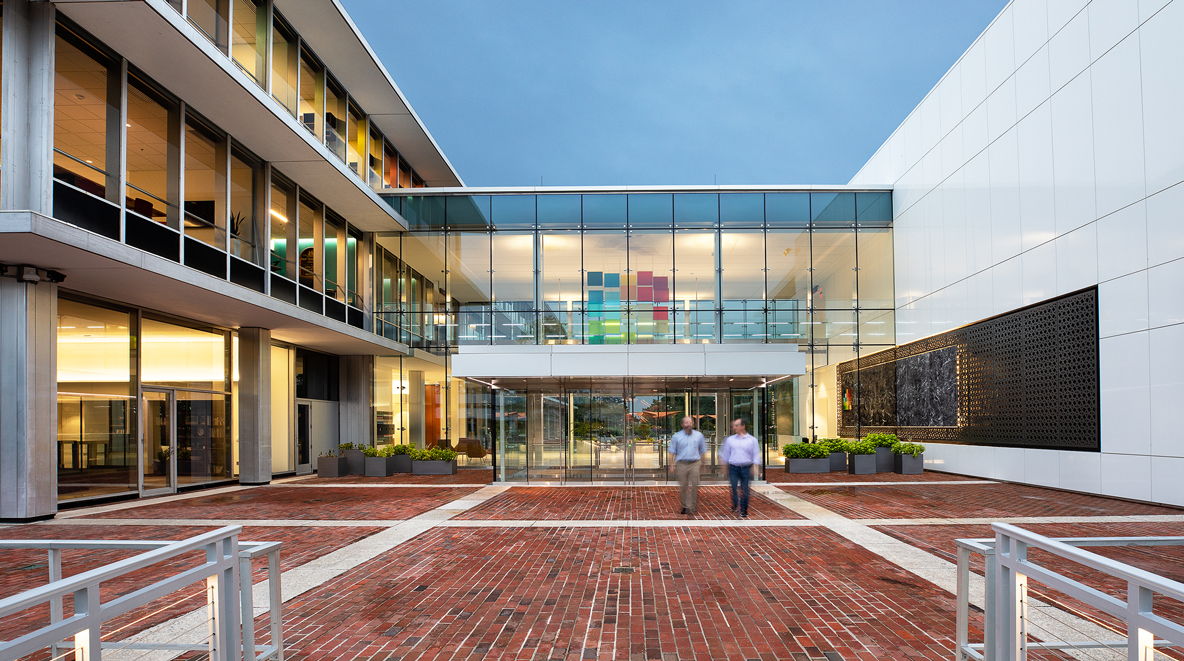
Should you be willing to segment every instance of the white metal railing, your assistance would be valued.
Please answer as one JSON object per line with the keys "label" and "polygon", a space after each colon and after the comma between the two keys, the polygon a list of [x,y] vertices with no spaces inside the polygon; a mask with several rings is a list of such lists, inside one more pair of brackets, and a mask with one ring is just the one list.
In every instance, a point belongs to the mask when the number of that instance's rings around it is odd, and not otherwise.
{"label": "white metal railing", "polygon": [[[53,661],[73,652],[77,661],[100,661],[104,650],[208,651],[210,661],[227,661],[231,659],[283,661],[282,598],[280,579],[280,542],[238,542],[241,526],[229,526],[180,541],[80,540],[0,540],[0,549],[39,549],[48,551],[49,584],[0,600],[0,619],[45,604],[49,604],[50,624],[0,644],[0,661],[10,661],[48,647]],[[110,638],[131,624],[107,633],[109,640],[103,640],[103,623],[204,580],[207,601],[206,636],[200,643],[178,642],[176,637],[166,642]],[[179,572],[123,596],[102,602],[99,595],[103,583],[200,549],[206,552],[206,562]],[[139,550],[143,553],[69,578],[62,578],[62,552],[68,550]],[[256,645],[252,560],[266,556],[268,560],[268,583],[271,644],[264,646]],[[63,597],[73,594],[74,614],[64,618]],[[160,610],[197,596],[199,592],[187,595]],[[188,634],[197,626],[181,633]]]}
{"label": "white metal railing", "polygon": [[[997,523],[992,526],[997,538],[956,540],[958,551],[957,563],[955,661],[1017,661],[1026,659],[1028,650],[1060,650],[1081,658],[1099,658],[1096,652],[1085,653],[1080,650],[1106,651],[1109,658],[1151,661],[1154,647],[1184,647],[1184,627],[1152,612],[1154,593],[1184,602],[1184,585],[1126,564],[1077,548],[1091,546],[1184,546],[1184,537],[1100,537],[1048,538],[1008,524]],[[1127,626],[1126,639],[1103,640],[1106,633],[1117,633],[1094,622],[1082,622],[1076,627],[1049,614],[1046,605],[1028,596],[1028,578],[1121,620]],[[1126,602],[1032,561],[1027,554],[1029,548],[1040,549],[1058,558],[1128,582]],[[983,643],[972,643],[968,632],[972,587],[971,555],[983,555],[985,562],[985,580],[983,584]],[[1056,626],[1089,638],[1085,640],[1060,640],[1052,630]],[[1082,629],[1094,629],[1092,637]],[[1067,613],[1068,619],[1081,619]]]}

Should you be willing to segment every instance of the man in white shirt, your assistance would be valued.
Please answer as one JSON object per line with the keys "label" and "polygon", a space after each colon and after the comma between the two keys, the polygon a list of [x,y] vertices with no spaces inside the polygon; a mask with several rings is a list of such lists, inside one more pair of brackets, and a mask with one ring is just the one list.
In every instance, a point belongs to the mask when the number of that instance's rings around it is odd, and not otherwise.
{"label": "man in white shirt", "polygon": [[738,513],[742,519],[748,517],[749,488],[753,467],[761,464],[759,444],[756,438],[746,432],[746,423],[741,419],[737,419],[732,422],[733,435],[726,438],[719,456],[721,464],[727,466],[732,499],[733,511]]}
{"label": "man in white shirt", "polygon": [[668,448],[680,489],[682,514],[694,515],[697,511],[701,461],[706,451],[705,439],[701,432],[694,429],[694,421],[689,415],[681,419],[682,429],[672,436]]}

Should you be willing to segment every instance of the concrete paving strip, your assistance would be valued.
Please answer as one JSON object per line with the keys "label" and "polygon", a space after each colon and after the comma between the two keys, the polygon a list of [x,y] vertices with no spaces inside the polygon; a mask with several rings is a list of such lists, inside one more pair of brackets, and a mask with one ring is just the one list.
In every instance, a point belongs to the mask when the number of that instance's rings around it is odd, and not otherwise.
{"label": "concrete paving strip", "polygon": [[296,483],[280,485],[273,484],[268,486],[278,486],[308,488],[408,488],[418,489],[429,488],[433,489],[448,488],[473,488],[493,485],[493,481],[489,483],[475,484],[391,484],[387,483],[377,484],[352,483],[348,484],[337,484],[321,482],[307,483]]}
{"label": "concrete paving strip", "polygon": [[[870,527],[866,520],[849,519],[824,507],[799,498],[768,485],[760,485],[752,489],[789,509],[823,525],[844,538],[952,594],[957,594],[957,565]],[[1045,635],[1035,634],[1038,639],[1049,641],[1115,640],[1124,636],[1048,604],[1029,598],[1029,622],[1044,631]],[[980,608],[985,608],[985,578],[971,571],[969,602]],[[1081,659],[1120,659],[1124,656],[1114,656],[1107,650],[1069,650],[1066,654]],[[1111,517],[1119,521],[1129,521],[1135,517]],[[952,639],[955,633],[952,629],[948,634]],[[1073,517],[1074,520],[1087,517]]]}
{"label": "concrete paving strip", "polygon": [[204,489],[164,496],[116,502],[112,504],[59,511],[55,516],[55,520],[69,519],[134,508],[180,501],[201,497],[225,494],[248,489],[257,488],[252,486],[238,485],[209,489]]}
{"label": "concrete paving strip", "polygon": [[[436,526],[442,522],[505,491],[505,486],[489,486],[463,499],[451,502],[406,521],[399,521],[387,529],[281,573],[283,601],[288,601],[318,587],[364,563],[368,562]],[[126,642],[165,644],[201,639],[207,620],[207,610],[200,608],[127,638]],[[166,661],[180,656],[183,652],[168,650],[155,651],[131,650],[104,650],[103,658],[118,661]],[[253,585],[254,613],[256,617],[268,612],[270,603],[268,585],[265,579]]]}

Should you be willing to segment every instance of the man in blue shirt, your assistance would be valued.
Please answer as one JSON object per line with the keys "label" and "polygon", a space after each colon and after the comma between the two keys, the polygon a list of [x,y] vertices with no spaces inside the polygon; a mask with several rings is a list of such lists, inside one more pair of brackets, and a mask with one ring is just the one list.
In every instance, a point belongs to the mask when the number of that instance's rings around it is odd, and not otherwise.
{"label": "man in blue shirt", "polygon": [[753,467],[761,464],[759,443],[756,438],[747,433],[745,421],[737,419],[732,422],[733,434],[726,439],[719,455],[721,464],[727,466],[731,491],[733,511],[737,512],[742,519],[748,517],[749,488]]}
{"label": "man in blue shirt", "polygon": [[693,515],[697,512],[701,460],[706,451],[705,439],[701,432],[694,429],[694,421],[689,415],[681,419],[682,429],[672,436],[668,448],[679,484],[682,507],[682,514]]}

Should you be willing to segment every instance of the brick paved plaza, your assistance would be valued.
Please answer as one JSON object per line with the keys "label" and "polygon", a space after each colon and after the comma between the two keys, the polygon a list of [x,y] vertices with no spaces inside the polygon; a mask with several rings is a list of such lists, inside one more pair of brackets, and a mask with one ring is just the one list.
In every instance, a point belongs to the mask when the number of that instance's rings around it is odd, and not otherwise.
{"label": "brick paved plaza", "polygon": [[[755,485],[750,520],[739,520],[731,513],[726,486],[703,486],[700,517],[679,516],[677,490],[671,486],[512,486],[483,484],[490,472],[473,470],[435,480],[299,478],[263,487],[235,487],[64,512],[49,522],[0,528],[2,538],[178,539],[226,524],[243,524],[242,539],[283,541],[285,643],[288,659],[357,659],[371,661],[426,659],[795,659],[950,659],[954,626],[953,584],[949,579],[957,538],[990,536],[990,521],[1010,521],[1036,532],[1059,536],[1124,535],[1184,535],[1184,510],[934,473],[919,476],[771,476],[773,484]],[[45,581],[44,551],[0,553],[0,598]],[[204,603],[197,592],[180,595],[167,607],[129,613],[111,626],[146,636]],[[1179,547],[1102,550],[1112,557],[1178,580],[1184,579],[1184,556]],[[130,555],[126,552],[67,552],[64,573],[75,574]],[[1047,589],[1037,596],[1105,628],[1118,625]],[[10,635],[46,613],[0,623],[0,636]],[[121,594],[147,577],[134,575],[106,587]],[[1125,587],[1113,581],[1105,588],[1119,596]],[[254,579],[263,580],[264,565],[257,560]],[[981,614],[974,613],[971,626],[981,627]]]}

